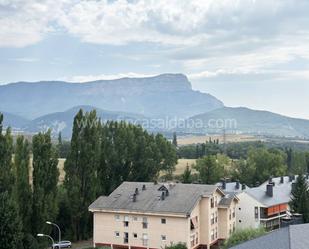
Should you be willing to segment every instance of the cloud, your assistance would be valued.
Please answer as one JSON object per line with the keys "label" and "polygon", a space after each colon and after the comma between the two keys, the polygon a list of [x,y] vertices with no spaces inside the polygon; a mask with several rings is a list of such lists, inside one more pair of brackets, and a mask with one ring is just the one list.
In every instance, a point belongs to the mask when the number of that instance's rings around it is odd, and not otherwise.
{"label": "cloud", "polygon": [[101,80],[110,80],[124,78],[128,77],[131,78],[136,78],[151,77],[157,75],[155,74],[146,74],[130,72],[128,73],[110,74],[90,75],[80,75],[69,77],[63,77],[58,80],[61,80],[71,82],[87,82]]}
{"label": "cloud", "polygon": [[27,63],[31,63],[39,61],[39,60],[38,58],[26,57],[21,57],[19,58],[13,58],[9,59],[10,61],[23,62]]}
{"label": "cloud", "polygon": [[23,47],[38,43],[40,41],[44,38],[46,34],[56,29],[52,24],[59,15],[62,10],[63,4],[66,0],[59,0],[55,1],[51,0],[44,0],[40,1],[36,0],[0,0],[0,47]]}

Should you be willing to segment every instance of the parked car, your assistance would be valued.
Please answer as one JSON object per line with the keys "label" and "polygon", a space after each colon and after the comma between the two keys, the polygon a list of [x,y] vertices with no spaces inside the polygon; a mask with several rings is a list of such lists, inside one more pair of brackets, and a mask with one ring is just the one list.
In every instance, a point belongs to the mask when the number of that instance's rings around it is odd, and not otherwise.
{"label": "parked car", "polygon": [[52,249],[59,249],[66,248],[70,248],[72,247],[72,243],[69,241],[60,241],[60,242],[53,244],[53,245]]}

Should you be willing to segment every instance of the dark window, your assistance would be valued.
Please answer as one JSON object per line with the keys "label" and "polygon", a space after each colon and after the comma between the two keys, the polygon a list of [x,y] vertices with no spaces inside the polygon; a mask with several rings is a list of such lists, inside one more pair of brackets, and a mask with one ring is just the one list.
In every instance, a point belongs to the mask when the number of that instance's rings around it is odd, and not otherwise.
{"label": "dark window", "polygon": [[161,219],[161,224],[166,224],[166,219],[164,218]]}
{"label": "dark window", "polygon": [[124,227],[128,227],[129,226],[129,222],[128,221],[124,221]]}
{"label": "dark window", "polygon": [[126,231],[124,234],[124,242],[125,244],[129,242],[129,235]]}
{"label": "dark window", "polygon": [[133,233],[133,237],[136,238],[137,238],[137,233]]}
{"label": "dark window", "polygon": [[211,208],[214,208],[214,200],[215,199],[211,198]]}

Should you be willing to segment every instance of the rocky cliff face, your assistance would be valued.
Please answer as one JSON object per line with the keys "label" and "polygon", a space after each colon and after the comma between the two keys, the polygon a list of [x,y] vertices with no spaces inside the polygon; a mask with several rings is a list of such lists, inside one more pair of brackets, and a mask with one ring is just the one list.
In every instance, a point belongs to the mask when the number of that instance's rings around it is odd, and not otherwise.
{"label": "rocky cliff face", "polygon": [[84,105],[88,105],[112,111],[118,111],[136,113],[145,115],[149,117],[154,116],[158,117],[175,116],[182,118],[209,111],[222,107],[223,103],[211,95],[192,90],[191,84],[185,75],[179,74],[164,74],[153,77],[141,78],[125,78],[114,80],[105,80],[83,83],[72,83],[55,81],[30,83],[22,82],[5,85],[0,87],[1,110],[20,115],[32,119],[47,114],[55,112],[64,111],[75,106]]}

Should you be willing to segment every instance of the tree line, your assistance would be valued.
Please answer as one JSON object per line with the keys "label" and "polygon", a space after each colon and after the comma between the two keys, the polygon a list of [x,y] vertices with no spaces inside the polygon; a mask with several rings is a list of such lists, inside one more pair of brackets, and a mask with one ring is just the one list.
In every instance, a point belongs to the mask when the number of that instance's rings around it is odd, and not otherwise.
{"label": "tree line", "polygon": [[[61,136],[57,145],[53,144],[50,131],[34,135],[31,143],[19,135],[14,145],[10,127],[3,131],[3,114],[0,115],[0,249],[36,249],[42,246],[47,246],[46,241],[36,238],[36,233],[53,234],[52,228],[44,223],[48,220],[53,221],[60,225],[65,238],[72,240],[88,239],[92,234],[92,219],[87,207],[99,196],[108,194],[124,181],[147,181],[156,180],[162,171],[168,173],[173,172],[177,159],[175,147],[160,134],[150,134],[140,127],[122,122],[102,122],[97,118],[95,110],[86,114],[81,109],[74,118],[73,130],[69,148],[65,145],[67,157],[64,167],[65,177],[63,184],[59,183],[58,159],[60,150],[63,146]],[[32,156],[32,165],[29,164]]]}

